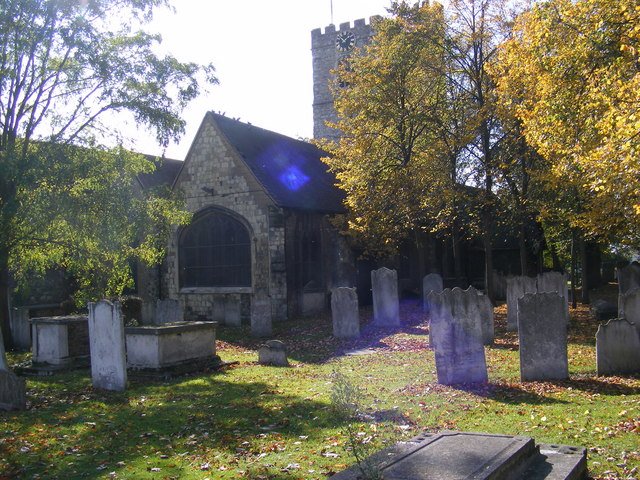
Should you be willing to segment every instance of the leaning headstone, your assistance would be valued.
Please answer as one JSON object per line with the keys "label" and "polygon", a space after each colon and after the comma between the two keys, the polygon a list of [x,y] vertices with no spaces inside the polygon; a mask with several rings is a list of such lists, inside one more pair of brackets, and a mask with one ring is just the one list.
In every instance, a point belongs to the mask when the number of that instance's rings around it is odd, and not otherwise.
{"label": "leaning headstone", "polygon": [[536,278],[522,276],[512,277],[507,279],[507,331],[518,331],[518,299],[527,293],[535,293],[537,290],[537,283]]}
{"label": "leaning headstone", "polygon": [[263,293],[255,293],[251,300],[251,335],[255,337],[266,337],[272,335],[272,319],[271,300],[269,296]]}
{"label": "leaning headstone", "polygon": [[175,299],[158,299],[156,303],[155,314],[155,324],[160,325],[171,323],[184,322],[184,315],[182,307],[179,301]]}
{"label": "leaning headstone", "polygon": [[622,307],[618,309],[623,311],[623,316],[620,318],[625,318],[630,322],[634,323],[637,331],[640,335],[640,288],[635,288],[619,296],[619,305]]}
{"label": "leaning headstone", "polygon": [[559,272],[545,272],[537,276],[537,293],[550,293],[557,292],[564,300],[564,310],[567,321],[569,318],[569,300],[567,279],[565,275]]}
{"label": "leaning headstone", "polygon": [[289,366],[286,353],[286,347],[284,343],[278,340],[269,340],[258,349],[258,362],[263,365],[282,366]]}
{"label": "leaning headstone", "polygon": [[597,375],[631,374],[640,373],[640,336],[637,332],[637,326],[625,319],[614,319],[600,325],[596,334],[596,357]]}
{"label": "leaning headstone", "polygon": [[528,293],[518,299],[518,326],[521,380],[528,381],[562,380],[568,378],[567,335],[567,322],[564,312],[563,303],[564,299],[556,293]]}
{"label": "leaning headstone", "polygon": [[10,371],[7,363],[2,333],[0,330],[0,410],[21,410],[26,408],[26,389],[25,380],[17,376]]}
{"label": "leaning headstone", "polygon": [[31,347],[31,325],[29,321],[29,308],[19,307],[21,308],[12,308],[10,312],[10,325],[12,338],[14,347],[20,350],[29,350]]}
{"label": "leaning headstone", "polygon": [[331,305],[333,328],[333,335],[337,338],[353,338],[358,337],[360,333],[358,305],[358,300],[355,288],[339,287],[332,290]]}
{"label": "leaning headstone", "polygon": [[491,345],[494,340],[494,312],[492,302],[487,295],[478,294],[478,305],[481,322],[482,336],[484,345]]}
{"label": "leaning headstone", "polygon": [[400,326],[398,288],[397,275],[396,271],[383,267],[371,272],[373,303],[373,321],[374,325],[384,327]]}
{"label": "leaning headstone", "polygon": [[119,302],[114,303],[104,300],[96,303],[89,303],[89,330],[91,361],[91,372],[94,387],[105,390],[124,391],[126,387],[127,377],[124,326]]}
{"label": "leaning headstone", "polygon": [[422,290],[423,294],[422,296],[423,300],[423,311],[428,312],[429,310],[429,306],[427,300],[427,295],[431,292],[439,293],[443,291],[443,279],[439,274],[435,273],[430,273],[423,278]]}
{"label": "leaning headstone", "polygon": [[449,385],[455,384],[484,382],[488,380],[484,348],[482,338],[482,331],[478,306],[478,295],[475,289],[462,290],[456,287],[452,290],[446,289],[440,294],[431,293],[428,297],[432,308],[431,324],[430,326],[432,345],[435,351],[436,367],[438,383]]}

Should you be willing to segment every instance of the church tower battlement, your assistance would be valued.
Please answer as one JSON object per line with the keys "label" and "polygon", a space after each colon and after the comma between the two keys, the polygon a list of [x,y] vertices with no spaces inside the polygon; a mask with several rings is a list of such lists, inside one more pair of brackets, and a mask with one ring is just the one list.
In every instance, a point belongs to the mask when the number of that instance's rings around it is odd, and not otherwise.
{"label": "church tower battlement", "polygon": [[353,27],[350,22],[341,23],[338,29],[332,24],[326,27],[323,32],[321,28],[312,30],[313,91],[314,95],[313,105],[314,135],[315,139],[324,138],[335,139],[339,136],[337,131],[328,127],[325,122],[330,121],[335,122],[337,118],[330,88],[330,84],[334,76],[331,72],[337,67],[340,61],[348,57],[354,49],[362,47],[368,43],[373,33],[373,24],[382,17],[372,16],[367,24],[364,18],[353,21]]}

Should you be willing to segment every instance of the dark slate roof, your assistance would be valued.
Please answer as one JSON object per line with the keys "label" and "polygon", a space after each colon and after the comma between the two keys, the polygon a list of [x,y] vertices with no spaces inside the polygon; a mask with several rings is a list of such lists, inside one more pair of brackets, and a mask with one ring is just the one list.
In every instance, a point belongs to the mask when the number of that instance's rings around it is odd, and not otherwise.
{"label": "dark slate roof", "polygon": [[179,160],[164,158],[160,158],[148,155],[146,156],[156,164],[156,169],[153,173],[147,174],[142,174],[138,175],[138,179],[144,189],[148,189],[163,185],[171,186],[178,174],[184,162]]}
{"label": "dark slate roof", "polygon": [[275,202],[280,207],[330,213],[344,213],[343,201],[344,193],[335,186],[336,180],[334,175],[327,171],[327,166],[320,160],[326,153],[310,143],[295,139],[214,113],[209,111],[210,117],[217,125],[230,144],[240,155],[247,165]]}

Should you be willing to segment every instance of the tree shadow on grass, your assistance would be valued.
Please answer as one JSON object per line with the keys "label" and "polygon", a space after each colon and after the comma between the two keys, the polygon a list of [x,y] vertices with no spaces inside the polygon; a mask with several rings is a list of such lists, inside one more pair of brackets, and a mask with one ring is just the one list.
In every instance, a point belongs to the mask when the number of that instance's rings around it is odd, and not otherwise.
{"label": "tree shadow on grass", "polygon": [[556,404],[566,404],[570,402],[546,395],[544,389],[539,389],[528,383],[518,384],[514,383],[492,382],[493,383],[460,385],[456,386],[458,389],[481,397],[508,404],[520,404],[524,403],[533,405]]}
{"label": "tree shadow on grass", "polygon": [[3,453],[11,471],[19,478],[37,474],[44,478],[96,478],[104,476],[104,471],[118,471],[125,466],[141,461],[143,455],[148,455],[151,466],[157,465],[167,472],[179,461],[178,455],[185,452],[199,459],[211,450],[229,455],[239,455],[245,460],[259,457],[261,447],[255,444],[261,439],[273,437],[274,442],[297,439],[301,436],[323,435],[323,429],[339,427],[344,421],[333,414],[327,404],[312,399],[283,394],[276,386],[261,382],[234,383],[225,378],[224,373],[164,382],[132,382],[130,389],[122,393],[94,391],[87,383],[69,398],[63,391],[56,394],[58,398],[29,411],[15,414],[23,433],[17,436],[25,439],[40,438],[30,441],[35,445],[26,452],[17,447]]}

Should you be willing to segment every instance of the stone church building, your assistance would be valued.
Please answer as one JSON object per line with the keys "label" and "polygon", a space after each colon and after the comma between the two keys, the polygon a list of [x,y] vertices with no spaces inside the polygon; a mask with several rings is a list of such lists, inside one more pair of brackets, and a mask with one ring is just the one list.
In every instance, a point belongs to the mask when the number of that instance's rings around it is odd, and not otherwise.
{"label": "stone church building", "polygon": [[141,183],[147,188],[159,183],[169,184],[173,190],[181,192],[194,220],[188,225],[176,230],[169,240],[167,258],[160,268],[139,271],[139,293],[146,301],[160,297],[181,299],[187,318],[211,317],[227,324],[270,322],[326,310],[330,289],[336,286],[353,285],[353,259],[346,243],[329,222],[329,216],[343,212],[343,194],[335,185],[335,179],[320,158],[326,154],[313,145],[214,113],[209,112],[205,116],[184,162],[166,160],[155,173],[141,178]]}

